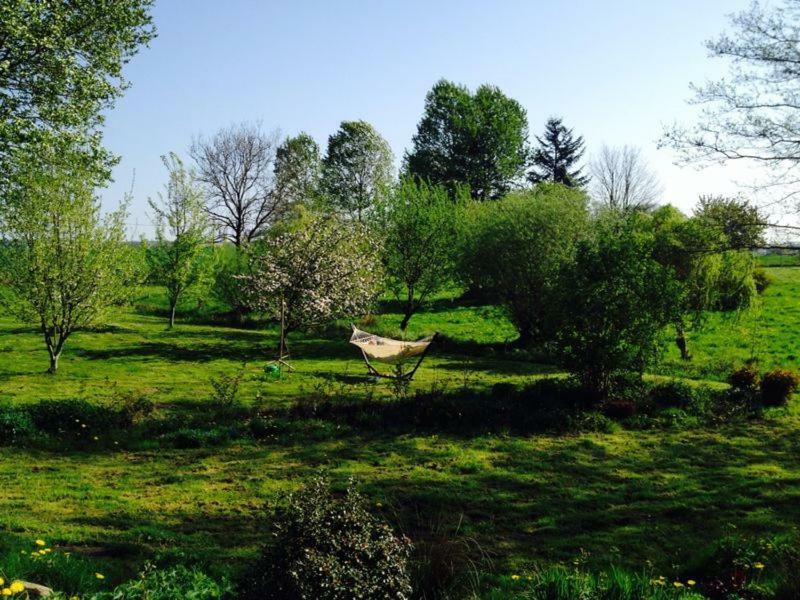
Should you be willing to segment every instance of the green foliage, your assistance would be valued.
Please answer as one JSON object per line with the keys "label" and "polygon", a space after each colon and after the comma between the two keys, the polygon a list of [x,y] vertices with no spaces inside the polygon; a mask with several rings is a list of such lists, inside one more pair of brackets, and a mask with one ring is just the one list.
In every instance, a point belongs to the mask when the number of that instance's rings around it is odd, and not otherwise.
{"label": "green foliage", "polygon": [[578,243],[587,233],[589,221],[586,195],[558,184],[543,184],[531,191],[511,194],[498,202],[489,204],[473,203],[467,206],[461,220],[459,270],[462,278],[469,287],[482,290],[505,306],[524,343],[550,341],[560,323],[552,317],[559,307],[559,278],[563,270],[573,261]]}
{"label": "green foliage", "polygon": [[165,195],[159,194],[159,201],[149,200],[150,207],[155,214],[156,232],[155,244],[147,248],[147,257],[153,279],[166,287],[170,306],[169,327],[174,325],[176,307],[181,297],[204,283],[209,261],[203,261],[202,251],[210,241],[209,226],[205,211],[203,190],[196,181],[194,173],[185,168],[180,158],[173,152],[166,156],[162,156],[162,161],[168,171],[169,181],[165,188]]}
{"label": "green foliage", "polygon": [[442,290],[452,278],[454,251],[453,241],[456,236],[456,207],[443,186],[432,185],[420,180],[404,179],[388,196],[386,201],[378,204],[377,219],[383,250],[383,260],[390,287],[398,299],[404,300],[404,317],[399,328],[405,330],[411,317],[431,295]]}
{"label": "green foliage", "polygon": [[326,156],[323,160],[322,183],[329,202],[332,208],[360,221],[377,201],[385,196],[392,182],[393,174],[393,155],[387,141],[366,121],[346,121],[341,123],[339,130],[329,137]]}
{"label": "green foliage", "polygon": [[233,587],[227,579],[215,580],[196,568],[190,568],[181,565],[165,569],[158,569],[151,565],[147,565],[138,578],[122,584],[110,591],[97,593],[87,597],[87,600],[175,600],[179,598],[187,600],[221,600],[225,598],[233,598]]}
{"label": "green foliage", "polygon": [[59,156],[27,156],[14,174],[18,187],[0,209],[0,232],[15,250],[3,256],[4,260],[0,267],[0,280],[5,281],[6,305],[18,318],[34,322],[40,326],[50,358],[50,372],[55,374],[64,344],[76,329],[95,324],[111,306],[122,302],[128,297],[131,285],[138,277],[132,249],[125,241],[125,222],[127,202],[103,218],[100,205],[92,187],[91,174],[76,161],[74,152]]}
{"label": "green foliage", "polygon": [[4,404],[0,406],[0,444],[5,445],[16,445],[29,439],[35,435],[36,431],[36,427],[29,413],[21,408]]}
{"label": "green foliage", "polygon": [[245,318],[252,310],[250,299],[247,290],[247,282],[246,277],[251,274],[250,263],[250,248],[241,250],[232,244],[221,244],[214,247],[214,274],[211,292],[215,299],[228,309],[230,317],[234,324],[242,324]]}
{"label": "green foliage", "polygon": [[774,283],[773,277],[768,274],[764,268],[755,268],[753,271],[753,279],[756,291],[759,295],[764,293],[768,287]]}
{"label": "green foliage", "polygon": [[747,201],[739,198],[730,198],[719,196],[702,196],[694,212],[695,217],[702,221],[707,226],[716,230],[723,236],[725,248],[736,250],[747,250],[763,244],[766,224],[758,209]]}
{"label": "green foliage", "polygon": [[582,174],[582,167],[577,166],[585,151],[583,136],[575,136],[572,129],[565,127],[561,118],[553,117],[546,122],[545,131],[542,137],[536,136],[538,147],[534,149],[531,158],[531,170],[528,175],[528,179],[533,183],[546,182],[560,183],[569,187],[583,187],[588,183],[589,177]]}
{"label": "green foliage", "polygon": [[788,402],[792,394],[795,393],[800,385],[800,375],[794,371],[786,369],[774,369],[762,375],[760,383],[761,398],[764,406],[785,406]]}
{"label": "green foliage", "polygon": [[426,96],[424,113],[412,142],[414,148],[405,156],[405,169],[409,174],[430,182],[446,186],[451,193],[455,193],[459,185],[466,185],[473,197],[481,200],[497,198],[505,194],[523,175],[527,153],[528,124],[525,111],[518,102],[506,96],[496,86],[482,85],[473,94],[464,86],[440,79]]}
{"label": "green foliage", "polygon": [[85,440],[90,440],[94,437],[115,428],[119,429],[127,427],[131,424],[131,417],[129,412],[123,409],[81,399],[72,399],[68,400],[46,400],[30,405],[27,409],[34,424],[41,431],[54,436]]}
{"label": "green foliage", "polygon": [[705,598],[683,581],[677,581],[678,587],[671,581],[662,576],[651,576],[644,574],[632,573],[623,569],[613,568],[595,573],[558,565],[538,570],[530,575],[505,577],[499,586],[482,597],[488,600],[512,599],[537,600],[701,600]]}
{"label": "green foliage", "polygon": [[0,114],[0,170],[7,176],[10,155],[14,149],[24,148],[35,154],[39,148],[59,139],[72,149],[79,149],[79,160],[92,171],[101,170],[104,179],[112,161],[100,144],[99,128],[103,121],[102,111],[108,110],[126,87],[122,74],[122,66],[155,35],[150,12],[152,0],[78,0],[74,2],[43,3],[36,0],[13,0],[0,3],[0,37],[3,49],[0,67]]}
{"label": "green foliage", "polygon": [[365,499],[350,486],[340,498],[331,493],[328,482],[322,478],[315,478],[299,491],[289,496],[287,505],[277,511],[271,525],[271,539],[254,571],[264,578],[250,589],[250,598],[290,600],[294,599],[345,600],[351,598],[389,599],[398,600],[410,598],[411,585],[407,567],[411,546],[409,539],[395,536],[390,526],[367,511]]}
{"label": "green foliage", "polygon": [[655,385],[650,389],[649,398],[656,406],[664,408],[670,408],[687,409],[693,404],[695,397],[695,391],[691,386],[684,382],[677,380],[666,382]]}
{"label": "green foliage", "polygon": [[286,138],[277,149],[275,163],[275,192],[281,199],[283,206],[289,207],[297,203],[312,204],[318,195],[321,175],[321,159],[319,146],[311,136],[305,133],[301,133],[296,136]]}
{"label": "green foliage", "polygon": [[669,270],[653,259],[653,237],[648,227],[642,227],[642,216],[635,213],[621,217],[606,215],[595,222],[592,239],[580,242],[574,263],[568,265],[561,283],[561,298],[554,304],[560,308],[559,327],[556,333],[555,346],[566,367],[580,379],[587,389],[601,397],[608,395],[614,377],[625,372],[641,374],[659,355],[662,328],[675,320],[680,290],[674,281]]}
{"label": "green foliage", "polygon": [[733,371],[728,378],[728,382],[735,390],[750,391],[754,391],[759,385],[760,379],[758,370],[756,364],[748,363]]}

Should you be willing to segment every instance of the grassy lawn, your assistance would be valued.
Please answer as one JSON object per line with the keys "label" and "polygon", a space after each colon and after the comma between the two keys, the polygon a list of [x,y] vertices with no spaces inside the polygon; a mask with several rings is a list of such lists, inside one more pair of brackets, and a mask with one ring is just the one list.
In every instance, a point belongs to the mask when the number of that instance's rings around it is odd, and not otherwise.
{"label": "grassy lawn", "polygon": [[[800,419],[792,408],[765,421],[706,430],[619,431],[576,435],[491,435],[459,436],[343,430],[257,441],[239,441],[212,448],[63,451],[0,447],[0,524],[8,539],[43,537],[57,544],[79,547],[120,570],[153,557],[198,559],[221,571],[253,555],[263,539],[264,504],[323,469],[341,486],[352,475],[380,513],[409,534],[443,527],[475,538],[501,573],[535,563],[568,562],[586,550],[590,564],[605,566],[612,562],[638,568],[649,560],[666,571],[725,534],[737,533],[764,536],[788,534],[800,523]],[[43,344],[34,329],[6,319],[0,320],[0,400],[15,403],[82,397],[107,400],[124,391],[143,392],[164,411],[201,411],[211,392],[208,378],[248,365],[241,398],[279,406],[319,388],[334,388],[344,395],[366,394],[372,387],[344,326],[315,337],[293,336],[290,342],[296,371],[277,381],[261,381],[260,366],[276,346],[276,331],[191,323],[167,332],[156,291],[150,289],[132,307],[110,315],[107,328],[76,334],[67,346],[57,377],[44,374],[47,362]],[[711,315],[705,327],[689,338],[695,360],[684,364],[671,347],[657,374],[722,381],[732,365],[749,357],[754,347],[763,366],[796,367],[800,326],[800,268],[777,267],[768,269],[775,280],[757,309],[734,318]],[[424,364],[414,385],[421,390],[436,386],[485,388],[503,380],[521,384],[557,370],[528,362],[504,348],[515,332],[496,307],[463,305],[445,296],[411,322],[409,338],[440,330],[448,339]],[[395,334],[400,315],[387,311],[365,328]],[[379,383],[378,394],[389,395],[389,388]]]}

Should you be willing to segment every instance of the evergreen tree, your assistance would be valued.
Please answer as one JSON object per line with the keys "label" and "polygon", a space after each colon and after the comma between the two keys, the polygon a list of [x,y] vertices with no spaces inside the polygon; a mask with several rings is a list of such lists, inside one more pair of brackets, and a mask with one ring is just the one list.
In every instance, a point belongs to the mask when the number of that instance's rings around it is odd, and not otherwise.
{"label": "evergreen tree", "polygon": [[533,183],[548,181],[559,183],[572,187],[581,187],[587,184],[589,180],[588,176],[583,175],[582,168],[577,166],[585,151],[584,137],[574,135],[573,130],[564,126],[561,118],[553,117],[547,121],[543,137],[535,136],[539,146],[533,152],[531,159],[531,170],[528,175],[528,179]]}

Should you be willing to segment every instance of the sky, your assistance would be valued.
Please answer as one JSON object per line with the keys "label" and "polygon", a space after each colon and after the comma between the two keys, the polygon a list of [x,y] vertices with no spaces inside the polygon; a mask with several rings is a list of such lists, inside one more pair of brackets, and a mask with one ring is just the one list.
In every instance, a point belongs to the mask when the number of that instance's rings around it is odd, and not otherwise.
{"label": "sky", "polygon": [[121,158],[112,183],[102,194],[105,208],[114,207],[128,190],[133,192],[129,230],[132,237],[153,236],[146,202],[163,188],[167,175],[159,157],[172,150],[186,158],[192,137],[247,120],[290,136],[305,130],[323,147],[342,120],[369,120],[390,143],[398,165],[422,115],[425,93],[442,77],[474,88],[484,83],[494,84],[526,108],[531,134],[540,133],[547,118],[556,115],[586,139],[587,159],[603,145],[638,145],[661,181],[664,201],[689,211],[702,193],[735,194],[753,177],[739,165],[703,169],[676,166],[673,151],[656,148],[664,127],[675,122],[691,122],[694,109],[688,105],[689,85],[725,75],[726,63],[709,57],[703,42],[728,28],[727,15],[745,8],[750,0],[671,0],[662,3],[637,0],[370,0],[283,0],[157,0],[153,14],[159,36],[128,63],[124,74],[132,85],[107,116],[104,142]]}

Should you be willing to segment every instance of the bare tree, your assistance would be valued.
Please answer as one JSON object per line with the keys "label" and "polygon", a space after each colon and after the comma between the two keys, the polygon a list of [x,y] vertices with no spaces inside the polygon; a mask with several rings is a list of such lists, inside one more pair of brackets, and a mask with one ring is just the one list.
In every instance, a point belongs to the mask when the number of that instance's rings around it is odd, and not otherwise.
{"label": "bare tree", "polygon": [[778,201],[796,197],[800,180],[797,170],[800,165],[800,0],[784,0],[779,3],[754,2],[744,11],[731,16],[732,33],[726,33],[706,43],[710,56],[729,62],[728,77],[692,86],[694,96],[690,102],[700,107],[697,124],[688,127],[676,125],[665,131],[661,144],[679,150],[685,160],[702,164],[744,161],[770,169],[773,176],[759,186],[763,189],[775,188],[781,193]]}
{"label": "bare tree", "polygon": [[219,230],[219,238],[229,240],[240,248],[246,245],[262,234],[281,215],[284,203],[279,195],[274,193],[274,165],[279,136],[277,132],[264,132],[259,125],[243,123],[220,130],[209,139],[198,137],[192,143],[190,154],[197,166],[197,177],[206,189],[206,208],[212,220]]}
{"label": "bare tree", "polygon": [[656,205],[662,190],[657,176],[650,168],[638,148],[626,145],[621,147],[603,146],[590,165],[592,197],[602,204],[623,211],[651,211]]}

